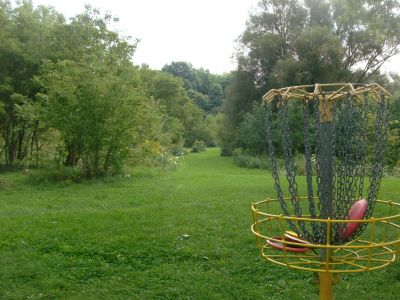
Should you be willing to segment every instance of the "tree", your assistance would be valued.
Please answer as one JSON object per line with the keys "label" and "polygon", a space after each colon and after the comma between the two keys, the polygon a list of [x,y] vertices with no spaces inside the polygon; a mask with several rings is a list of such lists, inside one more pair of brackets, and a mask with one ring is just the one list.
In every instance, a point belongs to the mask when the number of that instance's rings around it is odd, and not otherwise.
{"label": "tree", "polygon": [[239,125],[243,120],[243,116],[250,111],[254,100],[255,102],[259,97],[251,73],[243,71],[233,72],[231,84],[226,89],[226,98],[222,108],[224,116],[219,132],[219,139],[221,143],[221,155],[231,155],[234,148],[239,146]]}
{"label": "tree", "polygon": [[54,60],[61,59],[85,62],[89,64],[94,61],[99,61],[107,64],[111,66],[127,64],[130,64],[132,57],[137,45],[138,41],[120,35],[116,32],[109,29],[110,25],[118,21],[109,14],[101,15],[100,11],[91,7],[90,5],[86,5],[84,12],[73,17],[68,24],[61,24],[55,27],[55,38],[51,44],[53,54],[48,58]]}
{"label": "tree", "polygon": [[197,90],[197,85],[195,72],[192,65],[190,63],[184,62],[173,62],[170,64],[165,65],[162,69],[162,71],[169,73],[177,77],[179,77],[183,79],[184,85],[186,90]]}
{"label": "tree", "polygon": [[187,92],[184,87],[182,79],[165,72],[154,71],[147,69],[141,69],[141,77],[145,86],[148,96],[155,99],[157,103],[165,113],[163,122],[164,126],[163,132],[164,132],[163,144],[174,144],[183,143],[190,148],[195,140],[200,138],[203,134],[204,122],[205,118],[204,113],[189,97]]}
{"label": "tree", "polygon": [[45,88],[46,94],[41,95],[46,102],[45,113],[46,119],[50,126],[56,129],[61,133],[67,152],[66,165],[74,166],[81,160],[87,176],[97,176],[108,172],[119,170],[123,163],[128,157],[129,149],[131,149],[147,136],[146,126],[151,127],[152,121],[150,108],[147,104],[145,93],[135,87],[136,83],[132,81],[134,69],[117,67],[112,69],[107,65],[99,63],[90,65],[69,61],[61,61],[57,63],[47,62],[43,68],[43,75],[37,78],[38,82]]}
{"label": "tree", "polygon": [[[314,62],[314,68],[324,67],[328,64],[332,64],[330,72],[315,73],[316,77],[312,78],[309,74],[298,75],[295,84],[303,84],[328,81],[333,79],[331,73],[336,73],[336,79],[346,80],[365,81],[377,71],[385,61],[399,52],[400,38],[398,34],[400,27],[400,16],[399,11],[400,5],[397,1],[341,0],[320,1],[310,0],[303,2],[296,0],[263,0],[259,2],[260,10],[251,15],[246,29],[240,38],[241,51],[238,55],[239,69],[243,68],[251,72],[258,85],[264,90],[288,84],[280,75],[298,71],[292,69],[293,63],[304,64],[299,70],[306,71],[310,68],[310,63],[304,63],[304,59]],[[323,75],[330,74],[328,78]]]}
{"label": "tree", "polygon": [[242,91],[240,76],[247,74],[248,80],[254,83],[254,87],[249,87],[248,96],[245,91],[234,93],[227,93],[224,105],[225,119],[226,148],[231,150],[241,144],[240,138],[233,142],[238,135],[238,129],[245,113],[250,112],[255,94],[259,100],[268,90],[285,86],[333,82],[366,82],[370,80],[386,81],[379,70],[383,63],[399,52],[400,37],[398,33],[400,28],[400,5],[399,1],[349,0],[308,0],[304,1],[294,0],[261,0],[257,11],[251,14],[245,30],[239,39],[239,50],[236,55],[238,63],[238,72],[234,73],[232,81],[228,91]]}
{"label": "tree", "polygon": [[395,166],[400,167],[400,74],[391,74],[392,80],[391,84],[389,88],[393,94],[393,97],[390,108],[389,128],[388,133],[388,141],[387,154],[386,156],[388,165],[391,167]]}
{"label": "tree", "polygon": [[33,149],[38,149],[39,140],[43,130],[39,120],[40,104],[35,96],[39,88],[32,81],[33,76],[37,74],[42,59],[46,59],[50,52],[50,46],[53,35],[53,29],[64,22],[64,18],[52,9],[41,6],[35,9],[30,1],[24,1],[17,7],[13,9],[8,2],[0,1],[0,61],[2,62],[0,70],[0,134],[4,142],[4,147],[0,152],[5,154],[5,164],[10,165],[16,160],[21,160],[33,154]]}
{"label": "tree", "polygon": [[372,0],[332,0],[331,7],[333,14],[335,33],[339,38],[345,50],[345,55],[343,61],[345,69],[357,69],[355,80],[357,82],[365,82],[374,74],[379,71],[380,67],[390,58],[399,53],[400,37],[398,33],[400,29],[400,3],[397,1],[386,0],[382,1]]}
{"label": "tree", "polygon": [[247,149],[253,154],[262,154],[265,150],[265,128],[263,120],[264,115],[264,111],[262,107],[259,103],[255,102],[253,105],[252,110],[244,115],[243,120],[240,124],[239,133],[240,131],[240,140],[242,144],[242,148]]}
{"label": "tree", "polygon": [[195,69],[191,64],[184,62],[173,62],[164,66],[162,70],[182,79],[186,90],[190,99],[206,112],[211,113],[215,113],[219,110],[224,98],[224,94],[223,92],[226,85],[227,76],[211,74],[208,70],[201,69]]}

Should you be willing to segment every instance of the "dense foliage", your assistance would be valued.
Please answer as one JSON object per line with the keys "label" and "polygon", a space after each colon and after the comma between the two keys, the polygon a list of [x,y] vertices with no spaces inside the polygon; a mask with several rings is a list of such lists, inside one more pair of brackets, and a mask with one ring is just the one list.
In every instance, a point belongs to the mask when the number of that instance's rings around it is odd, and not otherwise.
{"label": "dense foliage", "polygon": [[[207,116],[204,110],[218,109],[222,101],[222,80],[204,70],[195,70],[185,63],[196,76],[196,87],[188,88],[188,82],[171,72],[154,71],[146,67],[139,68],[132,64],[132,57],[137,46],[137,41],[126,38],[109,29],[111,24],[116,21],[110,14],[103,15],[88,5],[84,12],[67,21],[62,15],[51,8],[43,6],[35,8],[30,1],[23,1],[13,8],[9,2],[0,0],[0,158],[6,165],[52,163],[80,168],[87,177],[119,171],[126,162],[139,163],[149,159],[150,152],[156,161],[173,154],[179,154],[183,145],[190,147],[198,140],[215,146],[217,116]],[[199,108],[196,93],[205,99],[207,106]]]}
{"label": "dense foliage", "polygon": [[[127,38],[110,29],[112,23],[118,21],[109,14],[101,15],[99,11],[88,6],[84,12],[68,20],[52,8],[44,6],[34,7],[30,1],[22,1],[14,7],[8,1],[0,0],[0,162],[8,166],[14,165],[53,164],[81,169],[88,177],[117,172],[127,163],[135,164],[157,162],[171,155],[183,153],[182,148],[203,143],[207,146],[221,145],[222,155],[229,155],[238,147],[246,154],[259,155],[264,151],[263,113],[258,104],[262,95],[270,89],[284,86],[339,81],[365,82],[376,81],[384,85],[395,94],[390,126],[388,162],[391,166],[399,165],[400,78],[392,73],[391,78],[379,72],[382,64],[399,52],[400,5],[397,1],[343,0],[260,0],[258,9],[251,13],[245,30],[239,38],[236,56],[238,64],[237,70],[229,74],[215,75],[204,69],[196,69],[188,62],[173,62],[164,66],[162,71],[152,70],[146,66],[136,67],[131,61],[139,41]],[[294,150],[301,153],[303,147],[300,134],[295,139]],[[290,117],[294,123],[301,118],[292,113]]]}
{"label": "dense foliage", "polygon": [[162,70],[183,79],[185,89],[192,100],[205,111],[214,113],[218,112],[224,98],[224,91],[230,80],[230,74],[218,75],[212,74],[207,70],[194,68],[190,63],[182,62],[173,62],[164,66]]}

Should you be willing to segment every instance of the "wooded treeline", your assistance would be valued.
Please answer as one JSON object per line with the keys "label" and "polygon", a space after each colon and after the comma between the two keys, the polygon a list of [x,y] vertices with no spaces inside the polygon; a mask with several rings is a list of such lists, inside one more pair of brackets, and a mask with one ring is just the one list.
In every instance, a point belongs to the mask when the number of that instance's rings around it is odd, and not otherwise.
{"label": "wooded treeline", "polygon": [[32,165],[55,163],[59,165],[79,166],[88,177],[119,171],[127,161],[137,163],[179,153],[184,146],[191,147],[197,139],[209,145],[216,145],[217,111],[223,100],[223,90],[227,83],[227,77],[214,75],[203,69],[197,70],[187,63],[174,63],[165,66],[165,72],[152,70],[146,66],[138,67],[131,62],[138,42],[109,29],[116,20],[109,14],[103,15],[97,10],[87,6],[84,12],[68,20],[53,8],[44,6],[34,7],[30,1],[23,1],[14,8],[9,1],[0,0],[0,159],[2,163],[9,166],[17,164]]}
{"label": "wooded treeline", "polygon": [[[390,125],[388,164],[399,164],[400,154],[400,138],[399,134],[400,106],[399,74],[388,75],[381,72],[382,65],[395,55],[399,54],[400,34],[400,5],[399,1],[353,0],[261,0],[257,10],[251,13],[245,30],[238,39],[238,50],[236,54],[238,68],[232,75],[231,82],[226,91],[226,98],[222,111],[224,115],[221,137],[222,155],[231,155],[235,148],[251,155],[265,154],[263,111],[260,104],[262,95],[273,88],[297,85],[336,82],[355,82],[359,83],[378,82],[395,94]],[[293,146],[296,151],[301,151],[301,141]],[[292,122],[296,123],[296,115],[291,115]]]}
{"label": "wooded treeline", "polygon": [[[188,62],[173,62],[164,66],[162,71],[151,70],[147,65],[134,66],[134,53],[139,42],[110,29],[117,19],[108,14],[103,15],[97,10],[87,6],[84,12],[68,20],[53,8],[44,6],[34,7],[30,1],[22,1],[14,7],[8,1],[0,0],[0,165],[52,165],[78,167],[88,177],[117,172],[126,164],[163,164],[186,147],[195,145],[220,146],[222,155],[231,155],[235,149],[250,155],[263,154],[265,149],[263,112],[260,102],[262,95],[270,89],[293,85],[335,82],[378,82],[394,93],[389,139],[388,163],[393,166],[400,164],[400,78],[398,74],[387,75],[381,72],[381,65],[400,52],[400,5],[398,1],[350,0],[260,0],[258,9],[250,14],[245,31],[239,36],[236,57],[238,65],[236,71],[222,75],[211,74],[208,70],[196,69]],[[301,142],[293,146],[296,152],[301,152]],[[296,123],[296,115],[291,115],[292,121]]]}

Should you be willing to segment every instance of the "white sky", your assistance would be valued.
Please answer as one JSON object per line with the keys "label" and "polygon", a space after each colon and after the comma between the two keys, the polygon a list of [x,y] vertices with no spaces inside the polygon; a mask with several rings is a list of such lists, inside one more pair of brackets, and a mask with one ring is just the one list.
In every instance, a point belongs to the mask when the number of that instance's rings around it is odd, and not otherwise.
{"label": "white sky", "polygon": [[[93,7],[100,8],[103,13],[108,11],[120,19],[116,28],[121,34],[141,39],[133,59],[134,63],[138,65],[145,63],[154,69],[159,69],[173,61],[184,61],[192,63],[194,67],[208,69],[213,73],[219,73],[228,72],[235,69],[236,65],[232,57],[235,47],[235,40],[243,31],[250,11],[256,7],[258,0],[110,0],[32,0],[35,5],[43,4],[53,6],[68,18],[73,16],[83,11],[85,3],[91,4]],[[400,72],[400,55],[383,66],[383,70],[388,71]]]}
{"label": "white sky", "polygon": [[102,12],[110,11],[113,16],[120,17],[116,28],[121,34],[141,39],[133,59],[134,63],[139,65],[145,63],[154,69],[159,69],[173,61],[185,61],[191,63],[197,68],[203,67],[214,73],[228,72],[235,69],[235,63],[232,59],[235,45],[235,39],[243,32],[250,10],[256,6],[258,0],[114,0],[110,1],[104,0],[33,0],[34,5],[44,4],[53,6],[67,17],[71,17],[83,11],[85,3],[91,4],[93,7],[100,8]]}

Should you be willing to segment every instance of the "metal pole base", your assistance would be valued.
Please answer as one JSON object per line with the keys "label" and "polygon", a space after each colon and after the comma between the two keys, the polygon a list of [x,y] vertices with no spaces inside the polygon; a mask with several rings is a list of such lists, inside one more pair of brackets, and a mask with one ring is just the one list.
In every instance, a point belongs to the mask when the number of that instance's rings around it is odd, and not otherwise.
{"label": "metal pole base", "polygon": [[319,299],[322,300],[332,300],[333,298],[333,288],[332,290],[333,282],[333,273],[327,272],[320,272],[319,274],[320,286],[320,290],[319,295],[320,295]]}

